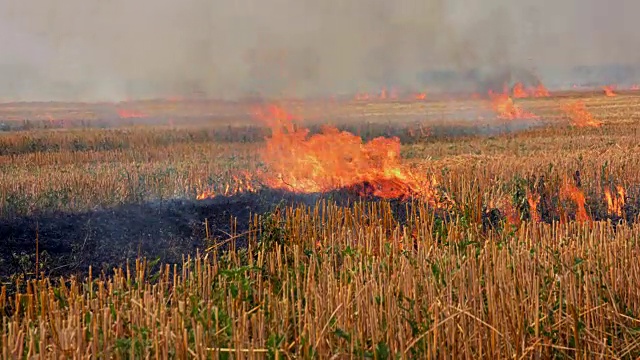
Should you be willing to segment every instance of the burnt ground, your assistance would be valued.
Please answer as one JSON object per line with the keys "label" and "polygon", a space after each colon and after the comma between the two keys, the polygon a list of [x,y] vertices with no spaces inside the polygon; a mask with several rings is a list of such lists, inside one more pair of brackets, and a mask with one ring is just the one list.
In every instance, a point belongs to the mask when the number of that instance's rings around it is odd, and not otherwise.
{"label": "burnt ground", "polygon": [[[90,265],[95,275],[103,271],[108,274],[116,267],[120,267],[140,256],[153,260],[158,259],[161,264],[181,264],[183,256],[212,245],[217,241],[228,239],[233,232],[231,219],[235,217],[235,233],[240,234],[248,231],[251,214],[262,214],[273,210],[278,206],[301,204],[312,205],[322,197],[346,206],[361,198],[359,194],[368,194],[368,184],[362,184],[348,189],[343,189],[327,194],[297,194],[271,189],[206,200],[192,200],[182,199],[130,204],[111,208],[75,213],[44,213],[27,216],[0,219],[0,285],[12,285],[14,277],[35,278],[36,240],[38,244],[39,268],[46,276],[53,277],[87,274]],[[614,223],[623,220],[629,223],[636,221],[640,212],[640,200],[626,203],[624,219],[609,216],[603,203],[586,204],[594,220],[610,220]],[[542,222],[560,221],[557,206],[557,198],[545,191],[539,209]],[[498,209],[484,209],[482,223],[484,230],[502,228],[504,216]],[[392,200],[391,205],[396,217],[401,223],[405,222],[407,204],[401,200]],[[441,219],[463,216],[464,210],[454,209],[434,214]],[[236,246],[246,246],[246,238],[238,237],[235,241]],[[381,201],[368,196],[368,201]],[[528,217],[526,208],[521,211]]]}
{"label": "burnt ground", "polygon": [[210,239],[227,238],[231,230],[231,218],[237,218],[237,232],[247,229],[251,213],[265,213],[282,201],[290,203],[310,201],[313,197],[274,191],[265,191],[258,193],[251,193],[208,200],[171,200],[138,204],[129,204],[111,208],[78,213],[46,213],[0,220],[0,237],[2,244],[0,255],[0,278],[4,283],[10,276],[23,275],[28,278],[33,277],[35,268],[36,239],[38,239],[39,260],[40,268],[51,277],[86,273],[91,265],[95,274],[103,270],[108,274],[114,267],[123,265],[127,260],[132,260],[141,255],[151,259],[161,258],[162,263],[180,263],[184,254],[194,253],[196,249],[207,246],[205,219],[208,225]]}

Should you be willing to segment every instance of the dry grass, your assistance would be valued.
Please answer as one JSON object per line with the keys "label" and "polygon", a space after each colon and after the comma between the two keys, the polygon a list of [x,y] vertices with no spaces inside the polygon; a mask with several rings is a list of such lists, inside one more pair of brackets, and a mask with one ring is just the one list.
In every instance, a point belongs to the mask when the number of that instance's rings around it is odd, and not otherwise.
{"label": "dry grass", "polygon": [[[636,286],[640,280],[640,224],[636,222],[532,223],[526,215],[521,225],[484,228],[480,219],[487,202],[505,198],[517,201],[543,177],[550,195],[558,193],[562,179],[580,170],[589,214],[606,213],[604,187],[623,185],[629,206],[640,204],[639,97],[634,95],[596,96],[582,98],[594,116],[605,124],[600,128],[571,128],[558,110],[576,97],[520,100],[522,107],[558,124],[513,135],[429,139],[403,146],[404,157],[433,176],[461,207],[450,219],[437,216],[422,203],[408,207],[406,218],[400,219],[388,203],[359,203],[348,209],[324,201],[313,207],[284,208],[252,218],[250,232],[230,235],[248,239],[249,248],[220,252],[215,246],[177,266],[138,260],[129,267],[83,279],[41,279],[19,284],[17,293],[0,295],[0,357],[203,358],[233,357],[278,358],[364,358],[639,358],[640,296]],[[168,197],[192,197],[212,184],[227,181],[236,170],[257,168],[259,143],[220,139],[216,123],[173,129],[154,127],[16,132],[0,135],[0,217],[46,210],[75,210]],[[366,113],[369,117],[424,116],[426,127],[458,113],[454,109],[477,106],[472,102],[459,104],[433,103],[356,104],[298,109],[301,113],[332,109],[328,116],[347,119]]]}
{"label": "dry grass", "polygon": [[417,206],[404,227],[393,219],[388,205],[363,204],[347,209],[324,203],[315,208],[292,208],[255,218],[248,249],[233,250],[219,257],[209,254],[186,259],[181,270],[170,265],[158,267],[140,260],[131,269],[117,270],[111,277],[101,276],[83,281],[47,279],[28,283],[24,292],[0,300],[0,307],[11,316],[4,317],[0,346],[4,358],[18,356],[139,358],[148,356],[185,358],[236,355],[302,357],[339,355],[344,357],[481,358],[582,357],[629,358],[639,356],[640,298],[635,286],[640,276],[638,237],[640,226],[619,226],[614,231],[610,224],[525,225],[512,231],[485,234],[462,218],[446,224],[431,217],[428,209]]}

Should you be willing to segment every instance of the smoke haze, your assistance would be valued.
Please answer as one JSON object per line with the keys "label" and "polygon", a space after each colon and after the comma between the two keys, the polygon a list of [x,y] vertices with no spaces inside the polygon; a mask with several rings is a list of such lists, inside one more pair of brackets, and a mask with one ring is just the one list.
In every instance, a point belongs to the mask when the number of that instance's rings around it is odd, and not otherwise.
{"label": "smoke haze", "polygon": [[[640,2],[631,0],[598,1],[594,0],[383,0],[234,0],[60,0],[45,2],[34,0],[0,0],[0,100],[52,100],[107,101],[156,97],[184,96],[198,92],[211,97],[231,99],[251,95],[276,96],[309,96],[380,90],[384,86],[418,89],[426,87],[423,73],[427,71],[484,69],[514,66],[534,70],[549,85],[575,81],[565,70],[575,65],[586,66],[617,64],[636,66],[640,59],[640,38],[634,28],[634,17],[640,12]],[[622,81],[633,75],[626,70],[611,81]]]}

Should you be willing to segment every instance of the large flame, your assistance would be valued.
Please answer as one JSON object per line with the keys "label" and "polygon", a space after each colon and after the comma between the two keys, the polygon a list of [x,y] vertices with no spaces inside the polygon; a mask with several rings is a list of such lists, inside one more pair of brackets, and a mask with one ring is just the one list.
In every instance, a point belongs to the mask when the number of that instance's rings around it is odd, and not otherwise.
{"label": "large flame", "polygon": [[587,110],[585,105],[582,101],[578,101],[573,103],[567,104],[563,106],[563,109],[570,119],[572,124],[579,127],[599,127],[603,124],[599,121],[594,119],[592,115]]}
{"label": "large flame", "polygon": [[[359,136],[326,125],[320,134],[309,135],[309,130],[299,126],[294,117],[278,106],[270,106],[256,112],[257,117],[263,121],[271,130],[271,136],[266,139],[266,145],[260,156],[269,171],[254,174],[258,181],[270,188],[300,193],[320,193],[338,189],[350,189],[362,195],[368,195],[384,198],[419,198],[437,207],[443,206],[435,189],[435,179],[419,174],[402,161],[400,154],[400,141],[397,137],[390,138],[378,137],[365,144]],[[218,191],[199,194],[199,199],[208,198],[222,194]],[[249,181],[244,181],[240,184],[245,188],[249,188]]]}

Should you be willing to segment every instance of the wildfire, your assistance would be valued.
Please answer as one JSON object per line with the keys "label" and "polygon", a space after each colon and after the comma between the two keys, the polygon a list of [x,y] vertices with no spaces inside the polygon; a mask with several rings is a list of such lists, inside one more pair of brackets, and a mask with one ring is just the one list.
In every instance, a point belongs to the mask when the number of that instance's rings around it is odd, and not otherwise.
{"label": "wildfire", "polygon": [[585,105],[582,101],[578,101],[573,103],[567,104],[563,106],[563,109],[567,115],[570,119],[573,125],[580,127],[599,127],[603,124],[599,121],[594,119],[591,113],[588,112]]}
{"label": "wildfire", "polygon": [[427,96],[425,92],[421,93],[415,94],[414,98],[417,100],[425,100]]}
{"label": "wildfire", "polygon": [[560,190],[560,197],[566,200],[570,200],[574,202],[576,206],[576,212],[575,219],[580,222],[591,221],[591,219],[587,212],[585,208],[586,200],[584,193],[577,187],[569,182],[565,180],[563,187]]}
{"label": "wildfire", "polygon": [[490,92],[489,94],[491,98],[492,105],[494,109],[498,114],[498,118],[511,120],[516,119],[533,119],[537,118],[537,116],[522,109],[513,102],[512,98],[505,93],[501,94],[497,94]]}
{"label": "wildfire", "polygon": [[[400,156],[400,141],[397,137],[390,138],[378,137],[364,144],[360,137],[330,126],[325,126],[321,133],[309,136],[309,130],[295,124],[296,119],[278,106],[270,106],[255,113],[271,130],[271,136],[267,138],[265,147],[260,156],[269,170],[255,175],[259,182],[273,189],[279,189],[299,193],[320,193],[338,189],[350,189],[361,195],[370,195],[382,198],[421,198],[437,208],[443,206],[435,189],[436,184],[435,180],[420,176],[403,162]],[[204,192],[197,197],[202,199],[218,195],[218,193]],[[226,190],[231,193],[237,189]],[[242,182],[246,187],[249,182]]]}
{"label": "wildfire", "polygon": [[616,96],[616,95],[613,90],[613,87],[609,86],[604,86],[603,88],[604,92],[607,97],[612,97]]}
{"label": "wildfire", "polygon": [[613,195],[609,188],[605,188],[605,197],[607,202],[608,212],[611,215],[622,216],[622,212],[625,204],[625,189],[621,186],[616,186],[617,193]]}

